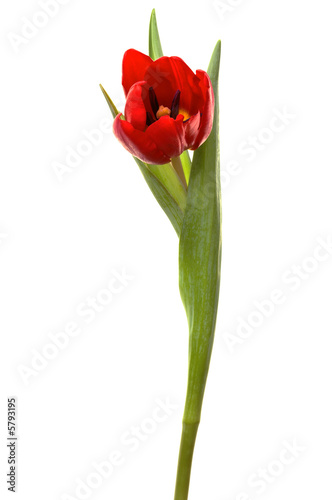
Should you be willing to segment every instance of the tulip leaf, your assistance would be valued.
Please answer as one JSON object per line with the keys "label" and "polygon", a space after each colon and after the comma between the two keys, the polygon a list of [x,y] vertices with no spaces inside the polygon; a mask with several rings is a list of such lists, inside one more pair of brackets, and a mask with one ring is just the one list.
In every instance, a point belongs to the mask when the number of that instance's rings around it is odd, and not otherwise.
{"label": "tulip leaf", "polygon": [[218,80],[220,59],[220,40],[215,47],[209,66],[208,71],[213,87],[215,98],[215,107],[213,127],[208,139],[194,152],[192,168],[188,190],[187,202],[180,239],[179,253],[180,263],[180,290],[188,318],[190,334],[189,385],[195,389],[186,408],[186,417],[190,420],[198,421],[200,407],[203,395],[213,341],[219,293],[221,252],[221,204],[220,181]]}
{"label": "tulip leaf", "polygon": [[117,109],[113,102],[106,91],[100,83],[100,87],[103,94],[108,104],[112,114],[113,118],[114,118],[120,113]]}
{"label": "tulip leaf", "polygon": [[153,9],[151,14],[149,28],[149,56],[154,60],[155,60],[163,56],[162,46],[161,45],[158,28],[157,24],[156,15],[155,9]]}
{"label": "tulip leaf", "polygon": [[[133,157],[138,165],[150,189],[160,205],[170,220],[179,237],[181,231],[183,216],[186,204],[187,193],[176,172],[171,164],[161,165],[149,165],[141,161],[137,158]],[[156,59],[163,56],[157,23],[155,9],[153,9],[151,15],[149,29],[149,54],[152,59]],[[191,165],[191,161],[188,153],[186,150],[181,156],[182,165],[187,182],[188,183]],[[120,113],[102,85],[100,85],[101,90],[111,111],[113,119]]]}
{"label": "tulip leaf", "polygon": [[187,184],[189,184],[189,181],[192,163],[189,155],[188,150],[185,150],[180,156],[180,157],[182,164],[183,169]]}
{"label": "tulip leaf", "polygon": [[182,212],[184,212],[186,204],[187,193],[181,181],[172,164],[168,163],[169,164],[157,165],[147,165],[149,169],[154,175],[163,185],[165,188],[175,200]]}
{"label": "tulip leaf", "polygon": [[188,189],[187,201],[180,238],[179,251],[179,281],[180,291],[186,312],[189,326],[189,360],[187,394],[183,419],[183,431],[180,449],[175,500],[186,498],[183,493],[188,490],[192,455],[199,421],[213,344],[219,296],[221,255],[221,196],[220,183],[218,86],[221,42],[217,42],[209,65],[208,72],[213,86],[215,98],[215,106],[213,128],[208,138],[194,153]]}
{"label": "tulip leaf", "polygon": [[[182,225],[183,217],[183,211],[177,202],[163,184],[149,168],[158,167],[155,165],[150,165],[146,164],[137,158],[133,157],[140,169],[151,191],[155,197],[159,204],[166,214],[171,222],[178,236],[180,235]],[[165,167],[170,164],[165,165],[160,166]]]}
{"label": "tulip leaf", "polygon": [[[158,202],[170,220],[178,236],[180,235],[187,194],[176,172],[171,164],[159,165],[149,165],[141,161],[137,158],[133,156],[141,171],[148,185]],[[100,85],[103,94],[110,108],[113,118],[120,114],[115,105],[102,85]]]}

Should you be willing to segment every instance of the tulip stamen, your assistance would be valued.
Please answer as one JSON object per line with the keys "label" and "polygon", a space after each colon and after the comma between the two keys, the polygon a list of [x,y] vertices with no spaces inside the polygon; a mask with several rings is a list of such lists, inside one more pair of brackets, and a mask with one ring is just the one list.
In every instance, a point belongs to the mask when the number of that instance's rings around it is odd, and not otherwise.
{"label": "tulip stamen", "polygon": [[171,111],[170,116],[171,118],[176,119],[177,116],[179,112],[179,108],[180,96],[181,93],[180,90],[177,90],[174,95],[171,107]]}
{"label": "tulip stamen", "polygon": [[152,86],[150,87],[149,88],[149,97],[152,110],[155,116],[156,116],[157,113],[159,109],[159,106],[155,91],[154,90]]}
{"label": "tulip stamen", "polygon": [[150,112],[146,112],[146,124],[147,126],[151,125],[155,121],[152,116]]}

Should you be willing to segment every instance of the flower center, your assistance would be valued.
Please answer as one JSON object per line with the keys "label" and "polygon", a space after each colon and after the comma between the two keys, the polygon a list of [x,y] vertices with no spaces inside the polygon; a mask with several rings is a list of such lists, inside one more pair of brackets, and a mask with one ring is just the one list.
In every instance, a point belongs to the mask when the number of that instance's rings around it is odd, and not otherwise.
{"label": "flower center", "polygon": [[156,114],[156,118],[158,119],[162,116],[170,116],[171,114],[171,110],[167,107],[162,106],[164,105],[160,105],[158,110]]}
{"label": "flower center", "polygon": [[178,114],[179,114],[183,115],[184,119],[183,121],[185,121],[189,119],[190,117],[189,113],[185,110],[181,108],[180,107]]}
{"label": "flower center", "polygon": [[155,92],[152,86],[149,89],[149,98],[151,107],[153,114],[149,112],[146,113],[146,125],[148,126],[150,125],[163,116],[169,116],[175,120],[179,113],[184,116],[184,121],[188,120],[190,117],[189,113],[183,109],[179,109],[180,99],[180,95],[181,93],[179,89],[175,93],[172,101],[171,108],[161,105],[159,105],[157,97]]}

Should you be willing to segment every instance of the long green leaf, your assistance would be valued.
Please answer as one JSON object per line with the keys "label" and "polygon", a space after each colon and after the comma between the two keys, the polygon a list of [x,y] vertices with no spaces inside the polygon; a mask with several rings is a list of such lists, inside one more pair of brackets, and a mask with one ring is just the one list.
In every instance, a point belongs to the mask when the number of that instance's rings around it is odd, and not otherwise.
{"label": "long green leaf", "polygon": [[141,161],[137,158],[133,157],[140,169],[151,191],[155,197],[161,207],[164,211],[168,217],[174,228],[178,236],[180,236],[183,218],[183,212],[177,203],[166,188],[164,186],[150,170],[148,165]]}
{"label": "long green leaf", "polygon": [[221,247],[221,209],[220,182],[218,82],[221,44],[219,40],[214,50],[208,70],[214,90],[215,98],[214,124],[210,136],[194,154],[188,189],[187,203],[180,237],[179,254],[179,282],[181,295],[186,311],[189,328],[189,358],[187,392],[183,421],[183,428],[180,448],[175,495],[175,500],[187,500],[189,486],[191,466],[196,436],[200,418],[202,405],[212,350],[217,315],[220,281]]}
{"label": "long green leaf", "polygon": [[[149,187],[159,204],[166,214],[171,222],[178,236],[180,235],[183,217],[186,201],[186,193],[178,177],[171,164],[161,165],[149,165],[141,161],[137,158],[133,156],[141,171]],[[117,116],[119,112],[115,105],[102,85],[100,85],[103,94],[110,108],[113,118]]]}
{"label": "long green leaf", "polygon": [[221,210],[220,187],[219,130],[218,80],[221,44],[219,40],[214,50],[208,70],[214,90],[215,102],[214,123],[210,136],[194,153],[192,168],[188,190],[187,204],[184,217],[180,241],[179,253],[180,275],[180,290],[188,318],[190,334],[189,369],[189,389],[192,395],[186,405],[185,416],[186,420],[195,422],[199,421],[201,403],[203,396],[213,342],[219,293],[221,252]]}
{"label": "long green leaf", "polygon": [[[179,237],[180,234],[186,202],[187,194],[176,172],[171,164],[161,165],[150,165],[145,163],[133,156],[140,169],[150,189],[160,205],[170,220]],[[152,59],[156,59],[163,56],[157,23],[155,9],[153,9],[151,15],[149,29],[149,54]],[[187,151],[181,155],[185,175],[188,183],[191,165],[191,161]],[[103,94],[110,108],[113,118],[115,118],[119,112],[115,105],[102,85],[100,85]]]}
{"label": "long green leaf", "polygon": [[170,163],[161,165],[147,164],[148,168],[161,183],[174,199],[183,213],[186,205],[187,193],[179,177],[172,164]]}

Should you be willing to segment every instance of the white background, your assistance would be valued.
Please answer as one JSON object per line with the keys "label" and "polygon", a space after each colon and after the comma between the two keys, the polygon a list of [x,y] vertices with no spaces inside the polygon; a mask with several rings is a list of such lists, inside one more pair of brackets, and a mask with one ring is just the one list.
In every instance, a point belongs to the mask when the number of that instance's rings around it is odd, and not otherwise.
{"label": "white background", "polygon": [[[127,500],[135,498],[170,500],[173,494],[187,371],[187,325],[178,290],[177,263],[178,242],[174,230],[149,191],[134,161],[108,130],[74,169],[58,179],[54,162],[65,163],[68,147],[76,148],[85,135],[111,116],[97,84],[102,83],[121,110],[124,104],[121,86],[121,59],[125,50],[132,47],[147,53],[149,12],[155,6],[165,55],[179,55],[194,69],[205,69],[217,39],[222,39],[220,94],[223,197],[223,254],[220,308],[213,355],[192,472],[190,500],[304,499],[331,498],[331,419],[331,297],[332,255],[320,250],[321,262],[313,260],[319,239],[331,239],[331,87],[331,8],[329,0],[226,0],[220,3],[191,1],[122,2],[75,0],[63,3],[53,18],[37,18],[42,9],[37,1],[1,2],[1,143],[0,222],[1,384],[0,424],[1,498],[12,498],[6,489],[6,397],[18,397],[18,500],[76,499],[75,486],[95,471],[92,464],[104,461],[116,449],[123,454],[122,464],[86,498]],[[82,331],[25,383],[17,367],[31,367],[34,349],[41,353],[50,340],[49,333],[59,333],[73,320]],[[106,288],[114,271],[125,272],[133,278],[88,325],[76,308]],[[283,298],[267,319],[257,315],[257,302],[268,300],[276,288]],[[123,434],[140,425],[153,431],[143,435],[135,451],[120,441]],[[150,423],[159,398],[177,406],[163,423]],[[295,441],[302,450],[290,465],[277,464],[285,443]],[[13,37],[22,36],[25,18],[46,24],[15,48]],[[247,480],[261,468],[271,470],[260,490],[249,485]],[[270,123],[276,112],[293,115],[287,124],[274,120],[282,131],[271,132]],[[261,323],[241,339],[236,329],[250,318]],[[247,151],[249,138],[257,137],[259,150]],[[229,338],[240,341],[231,348]],[[230,161],[236,170],[229,173]]]}

